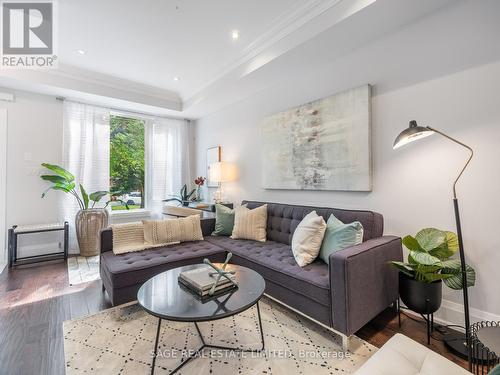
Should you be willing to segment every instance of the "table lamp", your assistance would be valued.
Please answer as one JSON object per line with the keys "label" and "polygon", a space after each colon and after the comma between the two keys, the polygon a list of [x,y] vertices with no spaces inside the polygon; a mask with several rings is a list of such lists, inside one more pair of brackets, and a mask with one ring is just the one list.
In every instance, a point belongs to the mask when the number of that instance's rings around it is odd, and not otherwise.
{"label": "table lamp", "polygon": [[213,196],[213,200],[217,203],[223,202],[224,199],[223,194],[222,184],[226,182],[235,181],[237,173],[235,165],[231,163],[220,161],[210,165],[210,173],[209,178],[211,182],[217,183],[218,187]]}

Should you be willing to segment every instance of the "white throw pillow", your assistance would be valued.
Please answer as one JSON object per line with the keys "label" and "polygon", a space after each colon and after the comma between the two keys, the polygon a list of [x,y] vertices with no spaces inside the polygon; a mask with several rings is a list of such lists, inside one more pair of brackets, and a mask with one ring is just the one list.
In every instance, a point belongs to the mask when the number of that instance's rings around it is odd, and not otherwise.
{"label": "white throw pillow", "polygon": [[312,211],[304,217],[297,227],[292,238],[292,251],[296,261],[299,266],[303,267],[313,262],[318,256],[326,229],[326,223],[322,216],[317,215],[316,211]]}

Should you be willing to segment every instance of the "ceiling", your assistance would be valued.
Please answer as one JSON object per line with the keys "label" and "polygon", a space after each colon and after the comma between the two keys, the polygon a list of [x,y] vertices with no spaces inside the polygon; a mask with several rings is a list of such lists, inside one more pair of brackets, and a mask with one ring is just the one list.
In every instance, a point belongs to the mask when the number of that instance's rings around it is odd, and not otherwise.
{"label": "ceiling", "polygon": [[[43,71],[9,70],[0,71],[0,86],[67,97],[105,105],[155,114],[195,118],[203,116],[255,93],[271,84],[273,80],[282,80],[291,74],[300,74],[331,63],[356,50],[444,8],[462,2],[457,0],[215,0],[153,0],[141,2],[130,0],[66,0],[58,2],[58,45],[59,69]],[[231,36],[232,30],[239,30],[240,37],[235,41]]]}
{"label": "ceiling", "polygon": [[[251,44],[284,18],[306,3],[313,3],[309,0],[217,0],[213,1],[187,0],[145,1],[129,0],[65,0],[60,3],[60,63],[102,73],[175,92],[183,99],[192,95],[206,85],[229,65],[238,59]],[[240,38],[234,41],[230,35],[234,29],[240,31]],[[84,50],[86,55],[80,55],[77,50]],[[174,77],[178,77],[180,81],[174,81]]]}

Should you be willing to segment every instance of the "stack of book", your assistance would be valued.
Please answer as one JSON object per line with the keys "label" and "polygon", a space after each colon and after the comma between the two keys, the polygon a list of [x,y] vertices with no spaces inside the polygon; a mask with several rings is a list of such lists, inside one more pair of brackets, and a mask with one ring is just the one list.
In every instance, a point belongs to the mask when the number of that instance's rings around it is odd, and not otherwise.
{"label": "stack of book", "polygon": [[[210,290],[214,284],[218,276],[217,272],[211,266],[207,266],[187,271],[184,271],[179,274],[178,281],[189,290],[201,297],[209,296]],[[226,277],[221,277],[215,289],[214,295],[223,293],[233,288],[234,284],[229,281]],[[234,282],[235,276],[230,274],[229,276]]]}

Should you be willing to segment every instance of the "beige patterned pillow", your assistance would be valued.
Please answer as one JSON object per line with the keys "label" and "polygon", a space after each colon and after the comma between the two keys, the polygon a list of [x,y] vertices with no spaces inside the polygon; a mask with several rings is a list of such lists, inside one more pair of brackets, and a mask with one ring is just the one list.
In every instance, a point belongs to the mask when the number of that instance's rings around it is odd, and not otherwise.
{"label": "beige patterned pillow", "polygon": [[129,223],[117,224],[111,225],[113,236],[112,234],[113,246],[113,254],[123,254],[125,253],[143,250],[146,248],[144,241],[144,237],[143,224],[140,222],[133,222]]}
{"label": "beige patterned pillow", "polygon": [[262,242],[266,241],[267,211],[267,204],[266,204],[254,209],[249,209],[243,206],[237,207],[235,210],[235,221],[231,238],[236,239],[247,239]]}
{"label": "beige patterned pillow", "polygon": [[144,228],[144,239],[146,244],[151,245],[169,244],[190,241],[204,240],[202,235],[200,218],[199,214],[187,217],[178,219],[154,220],[143,220]]}

